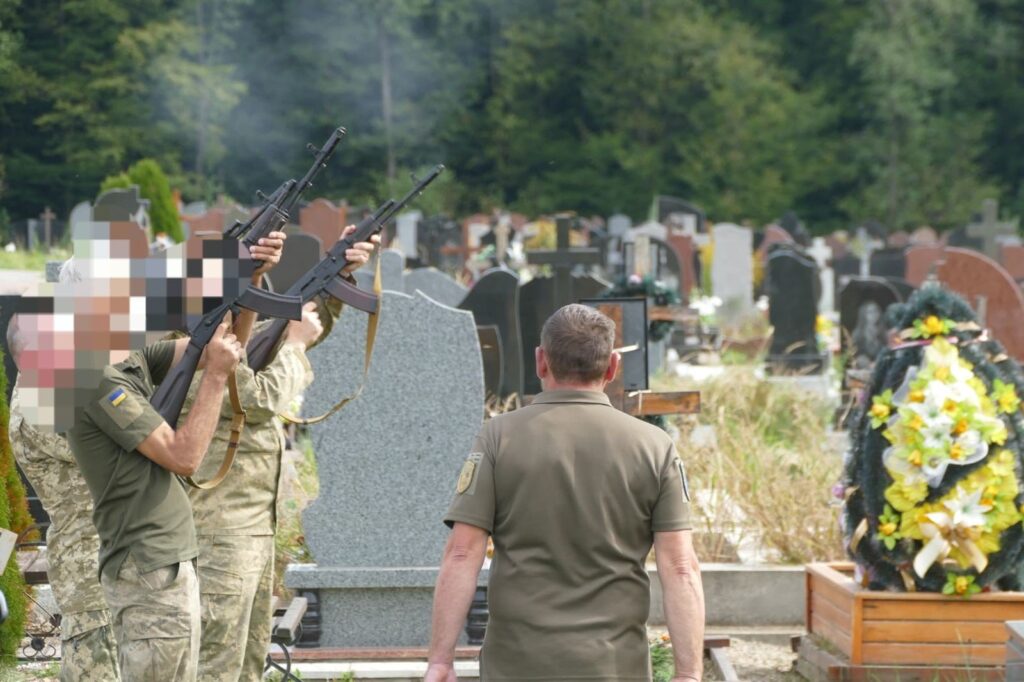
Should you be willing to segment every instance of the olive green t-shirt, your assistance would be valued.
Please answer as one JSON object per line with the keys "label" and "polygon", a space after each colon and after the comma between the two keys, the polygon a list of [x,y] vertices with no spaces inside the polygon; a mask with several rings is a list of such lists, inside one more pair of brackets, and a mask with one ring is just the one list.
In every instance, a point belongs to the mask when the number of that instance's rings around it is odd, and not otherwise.
{"label": "olive green t-shirt", "polygon": [[651,598],[645,564],[655,532],[690,529],[689,497],[683,468],[670,437],[658,428],[614,409],[604,393],[588,391],[551,391],[540,394],[530,406],[497,417],[484,424],[473,451],[459,474],[455,497],[444,522],[470,524],[491,532],[495,549],[488,594],[490,617],[481,656],[481,678],[488,680],[650,680],[650,668],[646,626]]}
{"label": "olive green t-shirt", "polygon": [[93,520],[101,541],[99,560],[100,574],[110,579],[115,578],[126,556],[130,553],[142,573],[197,557],[198,551],[190,504],[182,482],[177,476],[135,450],[164,420],[148,402],[157,384],[164,378],[174,360],[174,341],[162,341],[130,355],[124,362],[105,368],[101,383],[68,435],[68,440],[94,500]]}

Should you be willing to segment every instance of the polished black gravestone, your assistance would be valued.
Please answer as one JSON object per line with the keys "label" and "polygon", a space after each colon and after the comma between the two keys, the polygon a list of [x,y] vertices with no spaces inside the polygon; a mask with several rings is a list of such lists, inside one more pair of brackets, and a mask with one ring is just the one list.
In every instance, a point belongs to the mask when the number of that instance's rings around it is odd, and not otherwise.
{"label": "polished black gravestone", "polygon": [[519,279],[510,269],[496,268],[488,271],[479,279],[457,308],[472,312],[478,327],[495,326],[500,339],[501,361],[500,379],[496,391],[488,384],[488,395],[493,394],[502,399],[523,394],[523,358],[524,354],[520,324],[520,292]]}
{"label": "polished black gravestone", "polygon": [[149,200],[140,198],[139,187],[134,185],[124,189],[120,188],[112,189],[102,193],[97,199],[92,210],[92,220],[99,222],[134,221],[140,217],[140,211],[145,211],[149,206]]}
{"label": "polished black gravestone", "polygon": [[[535,349],[540,343],[541,330],[544,323],[560,306],[556,297],[556,284],[553,278],[546,277],[534,279],[520,287],[520,326],[522,337],[523,381],[525,395],[535,395],[541,391],[540,381],[536,376]],[[607,283],[588,275],[572,276],[571,283],[572,296],[569,303],[585,299],[596,298],[609,288]]]}
{"label": "polished black gravestone", "polygon": [[502,344],[500,333],[498,327],[494,325],[476,326],[481,350],[481,355],[484,373],[484,380],[485,396],[489,398],[493,396],[500,396],[502,379],[503,379]]}
{"label": "polished black gravestone", "polygon": [[772,247],[767,261],[766,288],[769,299],[769,318],[774,331],[767,361],[767,368],[774,374],[817,373],[824,369],[824,357],[818,348],[816,332],[816,320],[821,287],[818,267],[814,259],[789,244],[781,244]]}
{"label": "polished black gravestone", "polygon": [[888,329],[885,319],[885,313],[889,306],[905,301],[904,295],[893,282],[883,278],[872,277],[864,278],[858,277],[849,280],[839,292],[838,303],[840,318],[842,350],[850,356],[850,366],[855,369],[864,369],[873,364],[878,355],[886,346],[888,339]]}
{"label": "polished black gravestone", "polygon": [[906,275],[906,248],[900,247],[898,248],[885,248],[872,252],[869,267],[871,276],[889,278],[904,279]]}
{"label": "polished black gravestone", "polygon": [[273,291],[282,292],[286,291],[303,275],[317,264],[321,258],[321,242],[318,236],[302,233],[295,233],[288,236],[285,242],[280,262],[265,276],[271,282]]}

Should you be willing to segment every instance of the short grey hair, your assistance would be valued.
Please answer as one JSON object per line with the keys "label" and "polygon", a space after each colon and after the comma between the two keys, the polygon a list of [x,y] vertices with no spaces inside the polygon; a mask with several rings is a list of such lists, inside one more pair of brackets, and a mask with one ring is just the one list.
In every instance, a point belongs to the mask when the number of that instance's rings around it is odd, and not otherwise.
{"label": "short grey hair", "polygon": [[579,304],[570,304],[559,309],[545,322],[541,335],[541,345],[547,358],[547,362],[553,376],[557,381],[579,383],[591,383],[599,381],[607,371],[614,348],[615,324],[610,318],[593,308]]}
{"label": "short grey hair", "polygon": [[63,283],[75,283],[83,281],[83,277],[77,266],[74,255],[61,264],[58,274],[58,282]]}

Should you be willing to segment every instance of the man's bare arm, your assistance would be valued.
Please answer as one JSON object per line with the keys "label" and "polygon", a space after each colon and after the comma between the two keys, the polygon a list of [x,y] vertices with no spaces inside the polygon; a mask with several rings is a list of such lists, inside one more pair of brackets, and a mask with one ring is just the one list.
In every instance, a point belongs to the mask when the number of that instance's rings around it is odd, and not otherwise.
{"label": "man's bare arm", "polygon": [[691,530],[654,533],[654,545],[659,578],[662,586],[664,611],[672,643],[675,663],[673,682],[693,681],[698,682],[702,679],[705,606],[699,563],[694,550]]}
{"label": "man's bare arm", "polygon": [[206,350],[207,366],[200,384],[195,402],[184,424],[175,431],[164,421],[137,447],[138,451],[172,473],[189,476],[197,471],[213,436],[220,416],[220,408],[224,390],[229,374],[233,373],[241,354],[241,347],[234,335],[227,332],[228,324],[224,323],[219,328]]}
{"label": "man's bare arm", "polygon": [[429,651],[427,680],[438,680],[453,679],[454,654],[459,635],[465,622],[476,589],[478,576],[485,557],[489,533],[485,530],[468,524],[456,522],[446,544],[434,596],[431,639]]}

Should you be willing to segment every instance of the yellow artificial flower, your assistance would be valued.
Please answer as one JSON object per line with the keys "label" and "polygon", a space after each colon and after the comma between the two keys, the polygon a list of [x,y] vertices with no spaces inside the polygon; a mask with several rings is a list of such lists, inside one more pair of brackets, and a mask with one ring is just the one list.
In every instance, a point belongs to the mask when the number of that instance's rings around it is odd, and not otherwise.
{"label": "yellow artificial flower", "polygon": [[928,317],[924,320],[923,329],[931,336],[936,336],[942,334],[945,330],[945,326],[940,318],[933,315]]}
{"label": "yellow artificial flower", "polygon": [[924,391],[920,389],[916,389],[909,392],[908,398],[910,402],[915,403],[924,403],[926,396]]}
{"label": "yellow artificial flower", "polygon": [[958,443],[954,443],[950,448],[949,455],[951,459],[955,460],[959,460],[963,458],[963,446]]}
{"label": "yellow artificial flower", "polygon": [[879,528],[879,532],[884,535],[889,536],[896,532],[898,527],[896,523],[892,522],[888,522],[880,525]]}
{"label": "yellow artificial flower", "polygon": [[955,424],[952,433],[957,436],[961,435],[967,431],[969,427],[969,424],[967,420],[962,418]]}
{"label": "yellow artificial flower", "polygon": [[921,466],[923,459],[920,450],[915,449],[909,454],[907,459],[909,463],[915,466]]}
{"label": "yellow artificial flower", "polygon": [[914,431],[919,431],[923,428],[925,424],[923,418],[919,414],[915,414],[910,420],[907,424],[907,428],[908,428]]}
{"label": "yellow artificial flower", "polygon": [[970,582],[966,576],[957,576],[954,583],[955,587],[955,590],[958,595],[963,595],[967,592],[970,585]]}
{"label": "yellow artificial flower", "polygon": [[950,416],[952,416],[956,414],[958,410],[959,406],[957,402],[951,399],[947,399],[943,405],[942,410],[945,413]]}
{"label": "yellow artificial flower", "polygon": [[934,374],[935,378],[940,381],[944,382],[948,380],[950,375],[950,369],[945,366],[940,366],[935,369]]}
{"label": "yellow artificial flower", "polygon": [[[908,485],[900,478],[887,488],[884,494],[886,500],[896,511],[906,512],[912,509],[927,497],[928,491],[927,481],[922,480]],[[910,515],[904,514],[904,521]]]}
{"label": "yellow artificial flower", "polygon": [[888,405],[881,403],[874,403],[870,410],[870,415],[879,420],[886,420],[890,415],[891,409]]}

